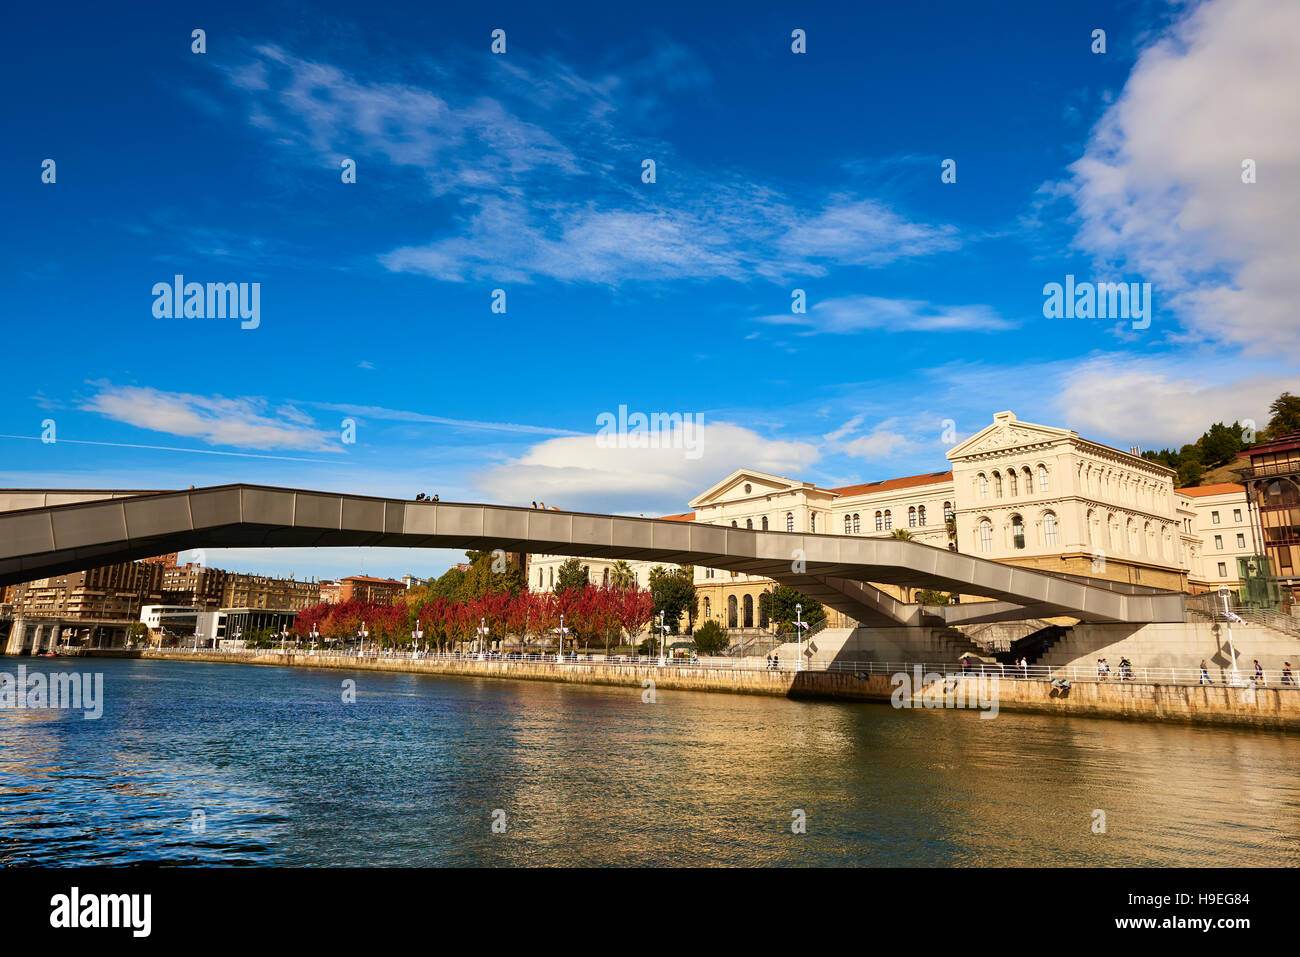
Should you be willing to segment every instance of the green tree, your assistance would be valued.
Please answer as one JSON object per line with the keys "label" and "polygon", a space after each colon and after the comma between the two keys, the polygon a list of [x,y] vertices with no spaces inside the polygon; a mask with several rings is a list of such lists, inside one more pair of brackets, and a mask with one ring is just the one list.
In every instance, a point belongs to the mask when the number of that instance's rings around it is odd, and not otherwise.
{"label": "green tree", "polygon": [[785,585],[779,584],[760,595],[760,610],[765,613],[768,619],[777,623],[781,632],[793,630],[792,624],[797,618],[796,605],[802,606],[801,620],[810,624],[817,624],[825,619],[825,611],[819,603],[798,591]]}
{"label": "green tree", "polygon": [[1221,422],[1213,425],[1199,440],[1203,453],[1203,464],[1212,467],[1229,462],[1243,449],[1242,426],[1235,421],[1231,427]]}
{"label": "green tree", "polygon": [[1193,459],[1187,459],[1178,467],[1178,483],[1180,487],[1190,487],[1198,485],[1205,471],[1200,461]]}
{"label": "green tree", "polygon": [[556,578],[555,593],[560,594],[586,588],[589,583],[587,568],[576,558],[569,558],[559,566]]}
{"label": "green tree", "polygon": [[695,646],[700,655],[716,655],[723,651],[730,643],[726,632],[716,620],[708,620],[694,631],[693,638]]}
{"label": "green tree", "polygon": [[466,602],[492,595],[505,593],[515,597],[526,587],[525,574],[519,566],[505,557],[504,553],[468,551],[466,555],[471,567],[464,572],[456,597]]}
{"label": "green tree", "polygon": [[1295,396],[1285,390],[1270,406],[1269,410],[1271,417],[1267,426],[1259,436],[1261,440],[1273,440],[1300,430],[1300,396]]}
{"label": "green tree", "polygon": [[913,536],[908,530],[900,528],[893,530],[890,537],[902,540],[911,540]]}
{"label": "green tree", "polygon": [[671,571],[661,566],[657,566],[649,572],[649,583],[656,617],[662,612],[673,634],[677,634],[679,621],[683,613],[687,615],[689,630],[693,630],[693,620],[696,615],[697,597],[694,582],[693,566],[685,566]]}
{"label": "green tree", "polygon": [[429,599],[443,598],[450,601],[459,599],[465,576],[465,571],[456,567],[452,567],[436,580],[427,586]]}
{"label": "green tree", "polygon": [[917,592],[917,602],[923,605],[947,605],[951,603],[951,595],[940,590],[926,589],[922,589]]}
{"label": "green tree", "polygon": [[627,562],[621,559],[616,561],[610,572],[610,586],[616,589],[625,589],[635,587],[637,583],[635,574]]}

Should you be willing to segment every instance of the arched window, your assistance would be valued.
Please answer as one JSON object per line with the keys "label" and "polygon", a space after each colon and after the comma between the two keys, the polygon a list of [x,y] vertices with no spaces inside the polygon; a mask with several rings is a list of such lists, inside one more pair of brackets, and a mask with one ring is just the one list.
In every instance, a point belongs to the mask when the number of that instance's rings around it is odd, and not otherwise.
{"label": "arched window", "polygon": [[763,516],[761,522],[761,526],[762,530],[769,530],[769,522],[767,516]]}
{"label": "arched window", "polygon": [[609,569],[608,567],[603,570],[603,586],[607,588],[609,584]]}
{"label": "arched window", "polygon": [[1014,497],[1018,495],[1018,482],[1016,470],[1012,469],[1008,471],[1009,491],[1010,496]]}
{"label": "arched window", "polygon": [[548,587],[553,589],[554,585],[554,567],[548,568]]}
{"label": "arched window", "polygon": [[1000,499],[1003,495],[1003,482],[1001,474],[996,471],[992,474],[994,493],[994,497]]}
{"label": "arched window", "polygon": [[909,507],[908,512],[908,523],[909,527],[916,527],[917,519],[915,507]]}
{"label": "arched window", "polygon": [[992,551],[993,530],[991,521],[986,518],[980,521],[979,526],[979,548],[981,552],[987,553]]}
{"label": "arched window", "polygon": [[852,517],[853,533],[860,533],[860,516],[858,513],[854,513]]}
{"label": "arched window", "polygon": [[706,620],[711,616],[711,600],[706,596],[703,601],[703,615]]}
{"label": "arched window", "polygon": [[1096,537],[1094,527],[1096,523],[1095,512],[1091,509],[1086,513],[1087,537],[1088,546],[1092,547],[1096,547]]}
{"label": "arched window", "polygon": [[816,530],[816,513],[810,513],[810,531],[815,534]]}
{"label": "arched window", "polygon": [[791,511],[786,514],[786,532],[794,532],[794,517]]}
{"label": "arched window", "polygon": [[1044,516],[1043,522],[1045,546],[1054,548],[1058,546],[1058,530],[1056,516],[1051,512],[1047,512]]}
{"label": "arched window", "polygon": [[1135,521],[1131,517],[1127,523],[1127,535],[1129,552],[1135,555],[1139,553],[1138,529]]}
{"label": "arched window", "polygon": [[1014,549],[1021,550],[1025,549],[1025,530],[1022,517],[1017,514],[1011,515],[1011,544]]}
{"label": "arched window", "polygon": [[943,506],[943,514],[945,523],[951,522],[953,520],[954,514],[953,508],[951,502],[944,501]]}
{"label": "arched window", "polygon": [[924,527],[927,523],[925,506],[918,506],[918,522],[919,526]]}
{"label": "arched window", "polygon": [[540,567],[538,570],[538,581],[537,586],[540,590],[543,586],[543,571]]}
{"label": "arched window", "polygon": [[1025,489],[1025,494],[1033,494],[1034,490],[1032,473],[1028,467],[1023,467],[1023,474]]}
{"label": "arched window", "polygon": [[884,510],[884,530],[891,530],[893,527],[891,510]]}
{"label": "arched window", "polygon": [[728,628],[734,628],[738,627],[738,614],[737,599],[735,595],[730,595],[727,600],[728,616]]}
{"label": "arched window", "polygon": [[1045,466],[1041,464],[1037,468],[1038,485],[1039,493],[1049,491],[1048,472]]}
{"label": "arched window", "polygon": [[878,510],[875,514],[875,530],[880,531],[884,529],[883,520],[883,513]]}
{"label": "arched window", "polygon": [[849,514],[845,514],[844,519],[844,530],[845,534],[849,534],[851,530],[851,517]]}
{"label": "arched window", "polygon": [[977,484],[978,496],[980,500],[987,500],[989,496],[989,486],[987,477],[981,472],[976,479]]}
{"label": "arched window", "polygon": [[752,518],[748,518],[746,522],[746,528],[752,530],[753,528],[753,522]]}
{"label": "arched window", "polygon": [[743,599],[743,627],[751,629],[754,625],[753,613],[754,609],[753,604],[753,599],[751,595],[746,594]]}
{"label": "arched window", "polygon": [[736,520],[732,520],[731,525],[733,527],[738,527],[738,524]]}

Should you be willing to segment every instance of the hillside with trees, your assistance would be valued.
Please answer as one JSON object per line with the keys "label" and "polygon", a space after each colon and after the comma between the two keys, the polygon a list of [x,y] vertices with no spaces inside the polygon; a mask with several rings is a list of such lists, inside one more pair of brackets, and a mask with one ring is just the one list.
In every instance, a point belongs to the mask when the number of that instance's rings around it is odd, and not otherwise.
{"label": "hillside with trees", "polygon": [[1177,487],[1199,486],[1204,481],[1235,481],[1235,476],[1224,477],[1222,470],[1233,462],[1243,452],[1254,445],[1300,431],[1300,397],[1284,392],[1270,404],[1269,410],[1271,418],[1266,427],[1251,435],[1246,427],[1235,421],[1230,425],[1220,422],[1211,425],[1198,439],[1177,449],[1148,450],[1142,454],[1144,458],[1164,464],[1177,471]]}

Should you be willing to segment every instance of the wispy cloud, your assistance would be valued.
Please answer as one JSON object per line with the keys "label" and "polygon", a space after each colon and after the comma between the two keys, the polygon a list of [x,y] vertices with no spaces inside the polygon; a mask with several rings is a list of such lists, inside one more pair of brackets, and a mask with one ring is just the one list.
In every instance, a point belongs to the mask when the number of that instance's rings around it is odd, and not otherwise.
{"label": "wispy cloud", "polygon": [[[332,64],[310,61],[272,43],[251,48],[247,59],[225,70],[229,87],[241,97],[249,123],[280,145],[320,163],[337,163],[342,156],[416,171],[429,182],[428,202],[443,199],[437,220],[446,224],[427,241],[407,243],[377,254],[383,268],[449,281],[529,282],[540,279],[613,285],[633,280],[708,279],[781,281],[792,275],[822,276],[835,266],[875,266],[956,249],[961,241],[955,226],[914,221],[881,200],[842,190],[811,191],[773,185],[743,170],[696,167],[655,134],[655,108],[663,97],[699,89],[710,82],[707,68],[686,48],[671,43],[617,71],[589,77],[554,61],[513,55],[497,70],[471,77],[446,67],[437,77],[437,92],[412,82],[369,81]],[[643,159],[656,162],[656,182],[641,182]]]}
{"label": "wispy cloud", "polygon": [[259,449],[295,449],[337,453],[343,451],[335,435],[316,428],[304,414],[291,406],[268,412],[265,400],[257,398],[230,398],[166,392],[151,388],[100,383],[98,392],[82,404],[81,408],[126,424],[168,434],[200,439],[210,444]]}
{"label": "wispy cloud", "polygon": [[1014,323],[1001,317],[990,307],[983,305],[941,306],[918,300],[894,299],[863,295],[833,298],[815,302],[805,314],[775,314],[759,317],[760,322],[805,327],[808,333],[848,334],[869,330],[891,332],[914,331],[998,331],[1014,328]]}
{"label": "wispy cloud", "polygon": [[416,411],[392,409],[376,406],[342,403],[330,403],[308,400],[294,400],[299,404],[361,418],[448,426],[466,429],[497,431],[525,434],[562,436],[583,434],[576,431],[527,424],[477,421],[438,416]]}

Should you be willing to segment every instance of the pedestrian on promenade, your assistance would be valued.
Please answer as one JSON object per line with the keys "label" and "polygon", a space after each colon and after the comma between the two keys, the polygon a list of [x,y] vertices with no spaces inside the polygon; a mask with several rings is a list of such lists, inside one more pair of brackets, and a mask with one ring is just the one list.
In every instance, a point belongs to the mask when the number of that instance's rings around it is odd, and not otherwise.
{"label": "pedestrian on promenade", "polygon": [[1028,673],[1028,663],[1027,658],[1022,656],[1020,660],[1020,666],[1023,677],[1027,680],[1029,676]]}
{"label": "pedestrian on promenade", "polygon": [[1291,668],[1291,664],[1288,660],[1284,665],[1281,678],[1281,682],[1284,686],[1288,684],[1295,685],[1296,683]]}
{"label": "pedestrian on promenade", "polygon": [[1200,675],[1199,684],[1205,685],[1211,683],[1208,673],[1206,661],[1203,659],[1200,665]]}
{"label": "pedestrian on promenade", "polygon": [[1265,675],[1258,659],[1254,659],[1254,678],[1257,684],[1261,684],[1265,683]]}
{"label": "pedestrian on promenade", "polygon": [[969,658],[963,657],[961,660],[962,671],[963,675],[968,674],[970,669],[970,663]]}

